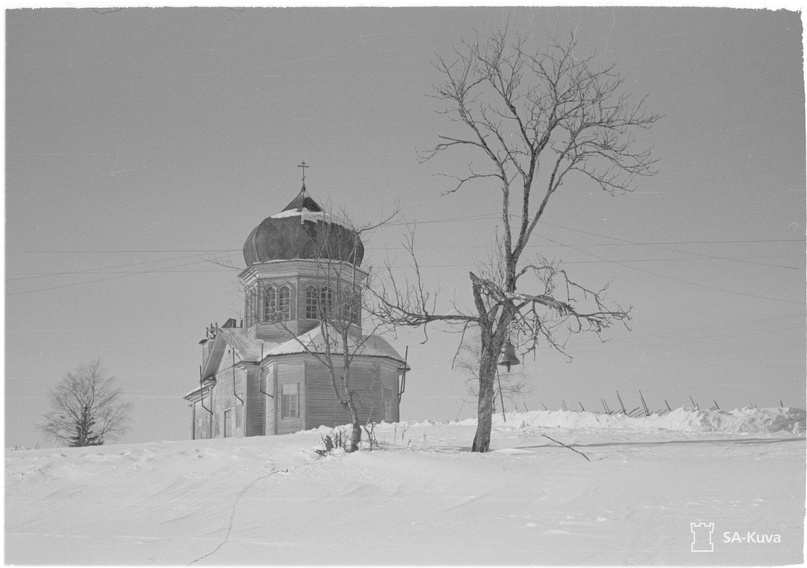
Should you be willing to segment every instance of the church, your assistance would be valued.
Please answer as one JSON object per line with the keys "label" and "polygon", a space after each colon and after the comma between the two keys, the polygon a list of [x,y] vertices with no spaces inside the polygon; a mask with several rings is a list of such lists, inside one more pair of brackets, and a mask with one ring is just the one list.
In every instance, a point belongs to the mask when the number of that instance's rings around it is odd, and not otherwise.
{"label": "church", "polygon": [[[365,249],[357,233],[327,215],[307,193],[304,175],[302,190],[284,209],[265,219],[249,233],[242,250],[246,267],[238,276],[244,291],[244,320],[228,319],[222,326],[210,325],[200,343],[203,356],[197,386],[184,396],[191,408],[192,439],[288,434],[301,430],[350,423],[349,413],[338,401],[326,362],[331,361],[337,376],[344,376],[344,344],[349,355],[349,381],[361,422],[398,421],[402,379],[407,368],[406,360],[382,337],[363,334],[361,291],[368,274],[360,268]],[[330,323],[345,321],[344,334],[337,333]]]}

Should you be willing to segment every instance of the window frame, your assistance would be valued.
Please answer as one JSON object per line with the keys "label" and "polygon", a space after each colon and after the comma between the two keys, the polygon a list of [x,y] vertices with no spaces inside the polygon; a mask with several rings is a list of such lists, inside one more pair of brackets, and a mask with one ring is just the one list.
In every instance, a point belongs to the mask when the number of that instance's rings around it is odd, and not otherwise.
{"label": "window frame", "polygon": [[275,321],[288,321],[292,319],[291,307],[292,305],[292,296],[291,287],[288,285],[283,285],[278,288],[276,294],[277,302],[275,316]]}
{"label": "window frame", "polygon": [[233,433],[234,427],[230,426],[230,421],[232,417],[232,408],[228,408],[223,410],[222,422],[223,426],[223,437],[233,437]]}
{"label": "window frame", "polygon": [[272,322],[277,320],[277,289],[272,285],[266,285],[263,289],[262,300],[263,298],[263,304],[261,312],[261,322]]}
{"label": "window frame", "polygon": [[[296,420],[300,418],[300,392],[299,383],[285,383],[281,385],[281,420]],[[286,393],[287,387],[291,390],[293,386],[294,392]]]}
{"label": "window frame", "polygon": [[305,290],[305,313],[306,319],[319,319],[319,296],[317,289],[314,285],[308,285]]}
{"label": "window frame", "polygon": [[322,286],[318,292],[318,319],[327,319],[332,317],[333,315],[332,311],[334,307],[334,291],[328,286]]}

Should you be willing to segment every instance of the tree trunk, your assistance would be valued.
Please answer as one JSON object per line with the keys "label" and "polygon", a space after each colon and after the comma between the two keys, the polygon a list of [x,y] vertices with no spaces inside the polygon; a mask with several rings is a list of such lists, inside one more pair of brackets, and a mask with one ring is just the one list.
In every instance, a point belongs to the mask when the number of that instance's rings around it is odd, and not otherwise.
{"label": "tree trunk", "polygon": [[355,403],[353,400],[353,393],[348,392],[347,406],[350,413],[352,428],[350,444],[348,451],[350,453],[358,451],[362,434],[361,425]]}
{"label": "tree trunk", "polygon": [[352,429],[350,445],[350,453],[358,451],[361,439],[362,433],[361,426],[357,419],[352,422]]}
{"label": "tree trunk", "polygon": [[480,364],[478,407],[478,424],[472,447],[472,452],[485,452],[489,450],[492,427],[492,418],[494,411],[495,389],[496,352],[489,349],[483,349]]}

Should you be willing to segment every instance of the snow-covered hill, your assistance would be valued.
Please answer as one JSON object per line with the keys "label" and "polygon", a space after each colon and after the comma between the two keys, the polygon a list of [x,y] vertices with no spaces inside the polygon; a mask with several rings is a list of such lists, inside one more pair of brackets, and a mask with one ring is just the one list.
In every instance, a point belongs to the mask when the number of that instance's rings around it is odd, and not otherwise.
{"label": "snow-covered hill", "polygon": [[[381,424],[375,430],[382,449],[319,457],[326,428],[285,436],[6,452],[5,562],[13,564],[533,564],[781,564],[803,562],[805,451],[805,410],[779,408],[737,410],[733,412],[676,410],[665,415],[636,418],[580,412],[528,412],[496,417],[491,453],[480,455],[466,451],[475,430],[474,420],[447,424]],[[585,457],[557,443],[570,445]]]}

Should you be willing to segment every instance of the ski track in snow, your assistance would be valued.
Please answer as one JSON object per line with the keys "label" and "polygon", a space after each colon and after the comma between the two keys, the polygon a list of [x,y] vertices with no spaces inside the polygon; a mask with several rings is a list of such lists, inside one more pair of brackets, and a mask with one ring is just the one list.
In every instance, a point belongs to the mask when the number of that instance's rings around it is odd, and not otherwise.
{"label": "ski track in snow", "polygon": [[[538,564],[775,564],[803,562],[805,459],[804,410],[764,409],[715,413],[686,411],[660,422],[659,417],[629,419],[582,413],[533,412],[509,415],[506,423],[497,417],[490,452],[483,455],[466,451],[475,429],[474,422],[409,424],[401,441],[402,425],[379,424],[375,431],[383,449],[320,457],[315,453],[325,428],[286,436],[6,452],[5,557],[6,564],[158,564],[162,565],[293,564],[499,565]],[[690,522],[714,522],[713,553],[692,553]],[[724,532],[779,534],[780,543],[726,543]],[[543,432],[585,454],[591,462],[542,436]]]}

